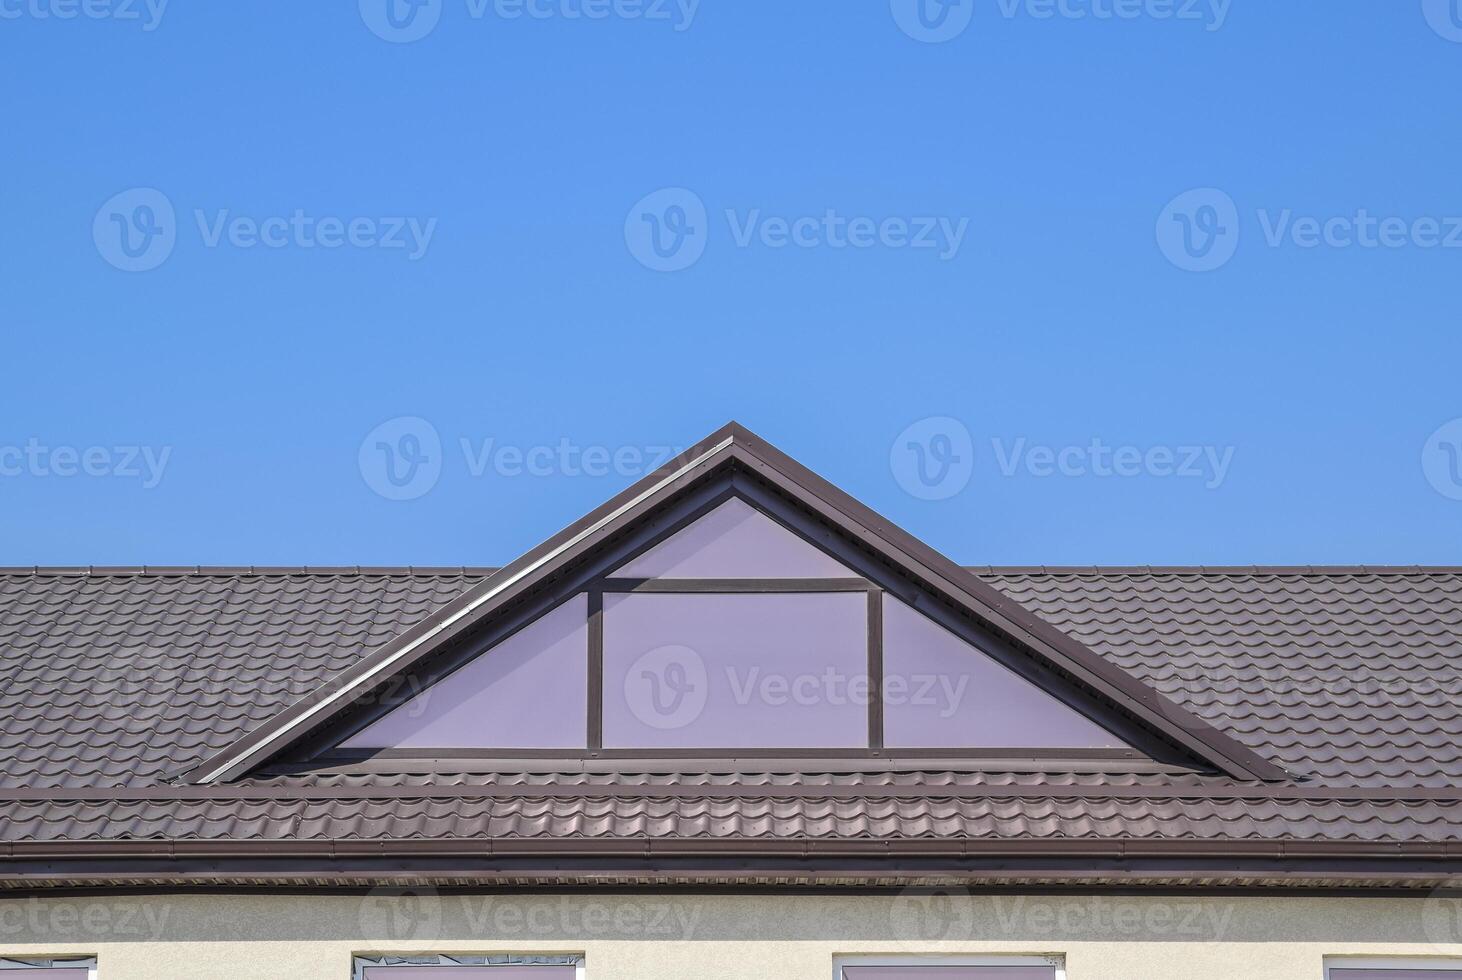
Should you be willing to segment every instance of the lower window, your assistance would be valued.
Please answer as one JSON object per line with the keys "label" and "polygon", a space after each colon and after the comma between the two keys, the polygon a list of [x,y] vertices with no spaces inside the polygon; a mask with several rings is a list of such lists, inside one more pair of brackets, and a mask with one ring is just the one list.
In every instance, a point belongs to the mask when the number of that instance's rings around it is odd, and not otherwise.
{"label": "lower window", "polygon": [[1326,980],[1462,980],[1462,961],[1415,958],[1336,958],[1326,959]]}
{"label": "lower window", "polygon": [[0,980],[96,980],[96,959],[90,958],[0,958]]}
{"label": "lower window", "polygon": [[1061,958],[1056,956],[956,957],[840,957],[835,960],[834,980],[1067,980]]}
{"label": "lower window", "polygon": [[496,955],[490,956],[455,955],[420,955],[416,956],[356,956],[352,977],[356,980],[583,980],[583,956]]}

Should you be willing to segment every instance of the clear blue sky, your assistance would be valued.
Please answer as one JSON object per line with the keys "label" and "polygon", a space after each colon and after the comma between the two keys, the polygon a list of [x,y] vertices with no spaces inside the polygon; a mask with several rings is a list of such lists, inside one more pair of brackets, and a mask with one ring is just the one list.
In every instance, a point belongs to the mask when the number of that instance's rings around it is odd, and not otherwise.
{"label": "clear blue sky", "polygon": [[[491,564],[506,561],[631,482],[635,452],[688,444],[734,417],[956,559],[971,563],[1462,563],[1462,476],[1450,469],[1462,432],[1441,427],[1462,415],[1462,248],[1441,247],[1462,212],[1462,11],[1441,0],[962,0],[973,7],[917,10],[912,0],[719,0],[610,3],[580,0],[438,0],[417,12],[370,1],[216,3],[98,0],[75,18],[81,0],[0,0],[0,318],[6,338],[0,410],[0,564]],[[425,462],[401,494],[384,476],[384,446]],[[579,450],[628,451],[602,475],[583,475]]]}

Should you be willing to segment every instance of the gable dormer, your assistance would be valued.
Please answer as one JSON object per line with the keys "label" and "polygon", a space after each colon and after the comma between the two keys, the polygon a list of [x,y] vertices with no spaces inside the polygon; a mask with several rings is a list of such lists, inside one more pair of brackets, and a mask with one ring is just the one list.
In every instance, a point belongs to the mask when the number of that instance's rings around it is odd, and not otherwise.
{"label": "gable dormer", "polygon": [[737,426],[732,425],[509,566],[479,587],[190,774],[201,782],[233,777],[273,759],[316,768],[393,760],[455,760],[462,765],[633,765],[656,759],[697,759],[709,770],[745,758],[815,760],[829,768],[865,768],[903,759],[1130,769],[1171,765],[1267,778],[1278,770],[1025,611]]}

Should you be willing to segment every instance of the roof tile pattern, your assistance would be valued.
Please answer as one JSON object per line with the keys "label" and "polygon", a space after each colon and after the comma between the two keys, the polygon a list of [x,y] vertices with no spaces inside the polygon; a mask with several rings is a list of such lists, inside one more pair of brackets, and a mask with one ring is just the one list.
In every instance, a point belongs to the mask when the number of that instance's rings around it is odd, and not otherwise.
{"label": "roof tile pattern", "polygon": [[[1368,799],[1361,788],[1448,787],[1462,784],[1462,699],[1454,695],[1462,662],[1462,573],[1454,571],[1051,571],[991,569],[976,573],[1043,617],[1293,772],[1315,776],[1306,787],[1352,787],[1325,799],[1302,799],[1304,786],[1270,787],[1270,798],[1248,798],[1256,788],[1206,776],[938,772],[850,773],[508,774],[357,773],[253,778],[240,785],[258,798],[122,800],[0,799],[0,841],[368,839],[405,838],[980,839],[1306,840],[1443,843],[1462,833],[1462,805],[1442,799]],[[485,571],[213,571],[184,573],[0,572],[0,789],[146,788],[216,751],[486,577]],[[302,798],[267,799],[283,786]]]}
{"label": "roof tile pattern", "polygon": [[1454,570],[1337,570],[1005,571],[994,569],[977,573],[1022,605],[1265,756],[1294,771],[1333,785],[1394,786],[1453,786],[1462,781],[1462,575]]}
{"label": "roof tile pattern", "polygon": [[1085,797],[993,797],[983,798],[859,796],[779,798],[748,796],[535,796],[530,792],[505,797],[447,796],[370,797],[307,800],[287,799],[166,800],[79,804],[63,801],[0,801],[0,823],[5,841],[225,840],[574,839],[639,838],[654,840],[811,839],[977,839],[1336,841],[1443,843],[1462,834],[1462,806],[1440,802],[1404,802]]}
{"label": "roof tile pattern", "polygon": [[0,786],[37,788],[149,784],[224,747],[365,654],[481,580],[481,574],[447,573],[410,574],[403,570],[389,574],[323,573],[88,574],[0,573]]}

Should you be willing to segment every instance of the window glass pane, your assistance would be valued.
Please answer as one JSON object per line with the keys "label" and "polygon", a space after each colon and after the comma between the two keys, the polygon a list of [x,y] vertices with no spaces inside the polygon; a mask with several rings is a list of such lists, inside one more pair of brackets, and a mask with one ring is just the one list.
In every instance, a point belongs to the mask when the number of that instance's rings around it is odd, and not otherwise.
{"label": "window glass pane", "polygon": [[341,744],[345,748],[492,748],[521,749],[585,748],[587,741],[587,597],[575,596]]}
{"label": "window glass pane", "polygon": [[872,966],[863,967],[850,966],[842,968],[845,980],[1055,980],[1057,967],[1037,966]]}
{"label": "window glass pane", "polygon": [[499,966],[372,966],[364,968],[364,980],[575,980],[576,968],[571,965],[503,965]]}
{"label": "window glass pane", "polygon": [[85,968],[71,968],[29,968],[7,969],[0,968],[0,977],[4,980],[88,980],[89,970]]}
{"label": "window glass pane", "polygon": [[885,746],[893,748],[1124,748],[1124,743],[1082,715],[898,599],[884,595],[884,680]]}
{"label": "window glass pane", "polygon": [[867,747],[867,601],[864,593],[705,595],[634,594],[604,596],[604,743],[607,748],[858,748]]}
{"label": "window glass pane", "polygon": [[1373,969],[1342,969],[1332,968],[1329,972],[1330,980],[1462,980],[1462,970],[1432,970],[1410,969],[1389,970]]}
{"label": "window glass pane", "polygon": [[833,578],[856,577],[849,569],[739,498],[732,498],[615,571],[613,576],[628,578]]}

